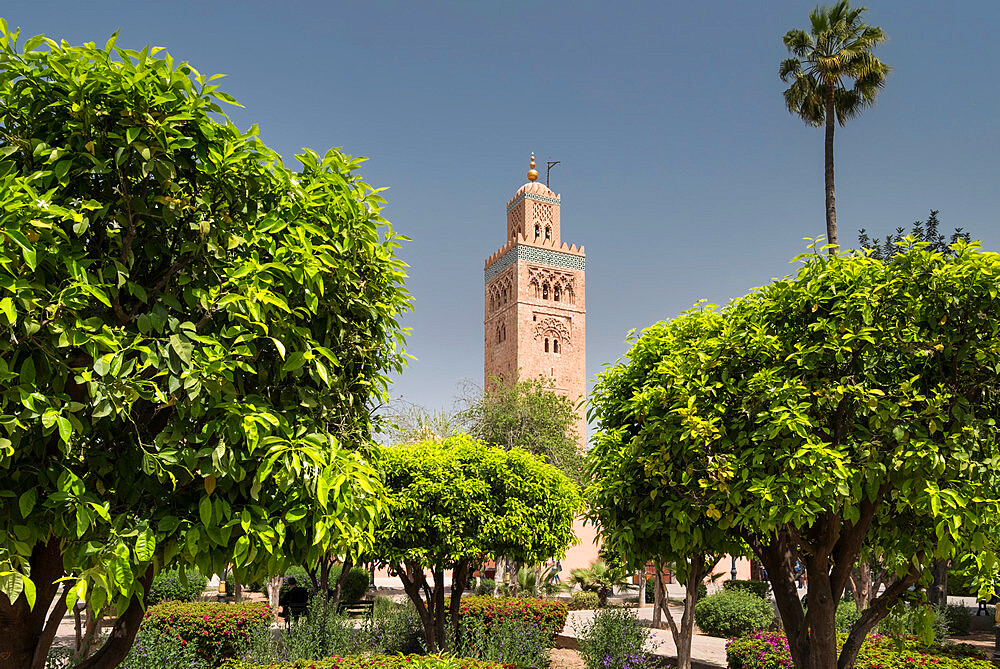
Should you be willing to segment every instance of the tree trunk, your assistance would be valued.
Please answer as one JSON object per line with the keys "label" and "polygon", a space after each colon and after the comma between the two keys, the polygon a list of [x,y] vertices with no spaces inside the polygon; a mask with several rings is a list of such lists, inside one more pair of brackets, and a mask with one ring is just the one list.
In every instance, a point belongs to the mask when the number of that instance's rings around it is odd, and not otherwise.
{"label": "tree trunk", "polygon": [[143,590],[142,597],[133,597],[124,614],[120,616],[113,627],[109,636],[104,644],[95,654],[75,665],[75,669],[106,669],[116,667],[123,661],[133,644],[137,632],[142,621],[145,609],[143,603],[146,594],[149,590],[153,577],[153,567],[149,566],[140,580]]}
{"label": "tree trunk", "polygon": [[[407,562],[400,565],[396,565],[391,568],[392,573],[399,577],[408,596],[416,608],[424,629],[424,637],[428,652],[432,654],[439,652],[437,629],[435,629],[437,617],[433,607],[437,599],[436,593],[431,591],[426,581],[422,566],[415,562]],[[427,601],[421,596],[422,592],[427,595]]]}
{"label": "tree trunk", "polygon": [[929,603],[933,605],[941,604],[946,605],[947,603],[948,559],[938,559],[933,562],[932,569],[933,581],[927,592]]}
{"label": "tree trunk", "polygon": [[468,584],[470,569],[470,562],[467,560],[461,560],[452,571],[452,580],[449,612],[452,632],[453,632],[453,640],[457,645],[459,638],[460,629],[459,610],[461,598]]}
{"label": "tree trunk", "polygon": [[808,645],[809,663],[810,669],[837,669],[838,655],[835,616],[839,593],[833,592],[830,574],[829,554],[821,553],[817,555],[807,555],[805,561],[808,580],[805,625],[809,635],[804,639],[800,636],[796,643],[804,642]]}
{"label": "tree trunk", "polygon": [[[340,574],[334,587],[333,600],[339,603],[341,596],[343,586],[346,581],[349,574],[354,565],[353,557],[349,552],[345,557]],[[325,577],[329,584],[329,565],[327,565]]]}
{"label": "tree trunk", "polygon": [[433,572],[434,584],[433,594],[434,618],[435,629],[437,634],[437,641],[439,650],[444,651],[448,646],[446,634],[447,629],[446,620],[446,612],[444,590],[444,570],[435,568]]}
{"label": "tree trunk", "polygon": [[656,560],[656,567],[658,578],[656,587],[657,613],[662,611],[666,616],[677,653],[677,669],[691,669],[691,647],[694,623],[694,612],[698,596],[698,587],[706,574],[706,565],[713,565],[718,561],[701,554],[693,556],[687,570],[687,575],[685,581],[685,591],[684,608],[679,629],[668,607],[669,602],[662,577],[662,571],[660,563]]}
{"label": "tree trunk", "polygon": [[663,582],[661,567],[659,560],[655,561],[654,590],[654,596],[653,627],[656,629],[664,629],[662,618],[662,612],[666,604],[665,599],[666,599],[665,586]]}
{"label": "tree trunk", "polygon": [[234,585],[234,601],[238,603],[242,601],[243,590],[241,581],[238,579],[236,579]]}
{"label": "tree trunk", "polygon": [[274,612],[278,612],[280,590],[283,580],[281,576],[274,576],[267,582],[266,589],[269,604]]}
{"label": "tree trunk", "polygon": [[[55,582],[64,575],[59,541],[53,538],[46,543],[38,543],[34,546],[29,560],[32,581],[36,586],[36,602],[33,608],[29,607],[26,598],[22,595],[12,602],[6,596],[0,593],[0,669],[23,669],[31,667],[43,645],[51,645],[51,637],[46,643],[46,631],[50,605],[60,586]],[[65,605],[61,609],[58,604],[51,614],[61,619],[65,611]],[[43,651],[47,654],[48,648]]]}
{"label": "tree trunk", "polygon": [[[825,133],[825,200],[827,235],[827,243],[835,246],[839,244],[838,239],[838,231],[836,213],[834,175],[834,131],[836,120],[836,115],[834,99],[835,90],[833,83],[828,83],[826,92]],[[830,248],[830,255],[837,253],[838,248]]]}

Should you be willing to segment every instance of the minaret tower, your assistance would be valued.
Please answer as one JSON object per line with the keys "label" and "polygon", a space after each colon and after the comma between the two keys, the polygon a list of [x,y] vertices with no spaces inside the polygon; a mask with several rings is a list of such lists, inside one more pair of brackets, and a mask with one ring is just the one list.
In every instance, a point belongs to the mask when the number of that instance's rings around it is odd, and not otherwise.
{"label": "minaret tower", "polygon": [[[506,243],[485,261],[485,375],[487,385],[495,378],[510,379],[516,374],[523,380],[542,376],[553,391],[567,396],[576,404],[586,393],[585,347],[585,249],[561,242],[560,212],[561,198],[538,181],[533,152],[526,182],[507,204]],[[581,408],[576,427],[582,450],[586,442],[586,422]]]}

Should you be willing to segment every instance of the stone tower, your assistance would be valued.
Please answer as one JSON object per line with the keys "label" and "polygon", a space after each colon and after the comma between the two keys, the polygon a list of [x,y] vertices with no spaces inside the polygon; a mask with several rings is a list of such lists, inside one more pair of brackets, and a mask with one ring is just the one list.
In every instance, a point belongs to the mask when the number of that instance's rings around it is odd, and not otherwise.
{"label": "stone tower", "polygon": [[[485,261],[485,378],[487,385],[492,378],[511,378],[517,373],[522,380],[543,376],[555,392],[565,395],[576,404],[586,393],[585,342],[585,249],[561,242],[560,197],[537,180],[533,153],[527,181],[507,204],[506,243]],[[576,426],[581,450],[586,444],[586,422],[581,408]]]}

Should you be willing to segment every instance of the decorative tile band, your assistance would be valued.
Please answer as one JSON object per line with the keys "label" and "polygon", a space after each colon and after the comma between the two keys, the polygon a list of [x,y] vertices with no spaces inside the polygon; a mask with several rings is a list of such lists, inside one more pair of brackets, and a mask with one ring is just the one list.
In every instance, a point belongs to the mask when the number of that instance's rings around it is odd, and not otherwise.
{"label": "decorative tile band", "polygon": [[523,193],[513,200],[507,207],[507,211],[508,213],[519,203],[526,198],[549,204],[561,204],[561,200],[559,198],[555,198],[529,193]]}
{"label": "decorative tile band", "polygon": [[519,244],[507,252],[484,271],[485,281],[489,281],[502,271],[513,264],[518,260],[524,260],[552,266],[581,271],[585,271],[585,257],[566,253],[549,249]]}

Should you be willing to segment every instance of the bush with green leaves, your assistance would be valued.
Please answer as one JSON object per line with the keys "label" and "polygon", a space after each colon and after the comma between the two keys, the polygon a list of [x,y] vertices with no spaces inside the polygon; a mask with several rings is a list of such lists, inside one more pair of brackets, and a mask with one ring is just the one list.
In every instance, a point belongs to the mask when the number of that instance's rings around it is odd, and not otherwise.
{"label": "bush with green leaves", "polygon": [[278,659],[283,660],[305,659],[316,660],[332,656],[342,656],[368,650],[367,637],[369,621],[365,620],[363,625],[357,626],[345,615],[338,613],[336,605],[319,597],[315,597],[309,602],[305,614],[292,621],[288,627],[281,632],[277,655]]}
{"label": "bush with green leaves", "polygon": [[206,602],[185,603],[179,602],[167,602],[148,608],[140,627],[151,635],[158,634],[184,641],[184,646],[192,646],[199,657],[213,666],[225,659],[239,656],[251,643],[254,637],[262,629],[267,629],[274,620],[272,608],[267,603],[252,603],[226,604]]}
{"label": "bush with green leaves", "polygon": [[[361,600],[367,592],[369,587],[371,574],[368,570],[362,567],[355,566],[349,571],[345,580],[341,587],[340,598],[339,602],[353,603]],[[343,566],[338,564],[331,567],[329,576],[331,588],[340,577],[342,572]]]}
{"label": "bush with green leaves", "polygon": [[478,596],[493,596],[497,588],[495,580],[486,578],[482,578],[475,588],[475,594]]}
{"label": "bush with green leaves", "polygon": [[211,669],[215,664],[198,652],[198,646],[171,630],[143,625],[138,632],[132,647],[125,659],[120,666],[121,669],[161,669],[165,667],[182,667],[186,669]]}
{"label": "bush with green leaves", "polygon": [[371,628],[368,644],[374,652],[384,654],[409,654],[419,652],[423,649],[423,626],[412,601],[407,600],[399,604],[389,602],[390,606],[376,604],[373,609]]}
{"label": "bush with green leaves", "polygon": [[743,590],[755,595],[763,599],[768,599],[770,592],[770,586],[769,582],[761,580],[742,580],[737,579],[724,581],[722,584],[723,590]]}
{"label": "bush with green leaves", "polygon": [[770,602],[744,590],[734,589],[719,591],[697,602],[695,609],[695,622],[705,635],[721,637],[736,637],[756,631],[769,629],[774,623],[774,613]]}
{"label": "bush with green leaves", "polygon": [[482,618],[466,617],[461,620],[456,651],[459,656],[494,662],[517,669],[547,669],[549,662],[549,656],[553,641],[550,631],[538,624],[527,623],[522,620],[504,620],[488,627]]}
{"label": "bush with green leaves", "polygon": [[949,635],[948,614],[945,606],[915,605],[904,602],[900,602],[889,611],[888,615],[879,622],[878,631],[883,634],[896,638],[917,637],[925,643],[942,643]]}
{"label": "bush with green leaves", "polygon": [[328,658],[320,660],[299,659],[294,661],[275,663],[266,662],[262,663],[238,661],[230,661],[224,664],[221,669],[395,669],[503,669],[496,663],[452,656],[430,655],[377,655],[373,656],[355,655],[353,656]]}
{"label": "bush with green leaves", "polygon": [[143,614],[142,596],[160,564],[196,565],[203,573],[220,573],[231,563],[239,580],[247,583],[281,572],[288,563],[316,562],[321,555],[362,550],[370,543],[379,509],[379,478],[365,453],[371,434],[371,407],[387,397],[388,374],[402,369],[404,331],[397,319],[408,306],[403,262],[395,255],[401,239],[381,216],[382,196],[358,176],[361,160],[338,151],[304,151],[293,168],[259,140],[257,127],[237,128],[219,106],[236,102],[212,79],[157,47],[134,50],[90,43],[77,47],[38,35],[24,42],[0,20],[0,215],[5,243],[0,246],[0,414],[7,416],[0,429],[0,516],[6,524],[0,535],[0,619],[0,653],[14,666],[28,666],[47,651],[46,614],[57,622],[64,614],[59,590],[70,575],[68,606],[83,594],[92,609],[116,612],[123,624],[82,667],[114,666],[126,655]]}
{"label": "bush with green leaves", "polygon": [[146,606],[152,606],[165,601],[178,601],[187,602],[194,601],[202,595],[206,588],[207,580],[199,571],[195,570],[174,569],[162,571],[155,576],[146,597]]}
{"label": "bush with green leaves", "polygon": [[461,621],[476,619],[482,621],[486,630],[490,630],[494,625],[511,622],[537,626],[552,638],[563,631],[568,614],[568,607],[564,602],[535,598],[470,596],[462,599],[459,606],[459,617]]}
{"label": "bush with green leaves", "polygon": [[853,600],[842,600],[837,607],[835,621],[836,628],[838,633],[848,633],[853,625],[857,622],[861,615],[857,608],[857,606]]}
{"label": "bush with green leaves", "polygon": [[[867,636],[858,654],[855,669],[914,669],[930,667],[937,669],[993,669],[992,663],[987,660],[982,650],[968,645],[952,644],[946,646],[921,644],[912,639],[896,640],[881,634],[875,633]],[[726,645],[728,669],[790,669],[793,665],[787,639],[782,633],[761,631],[730,640]],[[846,635],[840,634],[838,638],[838,645],[842,645]]]}
{"label": "bush with green leaves", "polygon": [[576,630],[580,653],[586,664],[587,669],[642,669],[654,667],[655,663],[648,653],[655,649],[651,646],[652,632],[638,621],[634,612],[627,609],[610,608],[599,610],[591,619]]}
{"label": "bush with green leaves", "polygon": [[945,609],[945,618],[951,635],[960,636],[968,635],[971,630],[972,622],[972,613],[970,609],[961,603],[957,605],[948,605]]}
{"label": "bush with green leaves", "polygon": [[568,610],[595,610],[599,608],[600,598],[596,592],[582,591],[572,593],[568,606]]}

